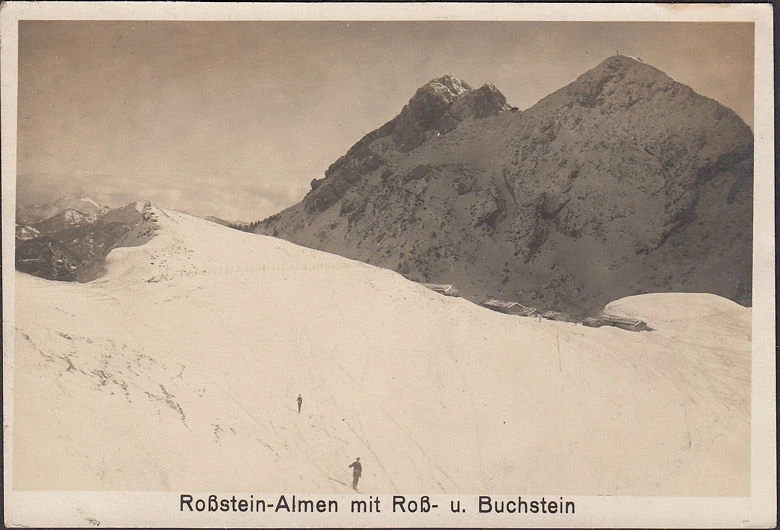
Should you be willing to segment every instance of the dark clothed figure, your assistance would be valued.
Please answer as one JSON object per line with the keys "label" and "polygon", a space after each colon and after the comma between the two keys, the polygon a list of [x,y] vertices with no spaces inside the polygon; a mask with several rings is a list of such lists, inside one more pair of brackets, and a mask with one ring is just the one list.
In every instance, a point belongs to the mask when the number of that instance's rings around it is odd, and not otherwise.
{"label": "dark clothed figure", "polygon": [[356,490],[358,481],[362,473],[362,467],[359,456],[353,463],[348,466],[353,469],[353,490]]}
{"label": "dark clothed figure", "polygon": [[301,408],[303,399],[302,398],[300,394],[299,394],[297,398],[298,412],[299,413],[301,412]]}

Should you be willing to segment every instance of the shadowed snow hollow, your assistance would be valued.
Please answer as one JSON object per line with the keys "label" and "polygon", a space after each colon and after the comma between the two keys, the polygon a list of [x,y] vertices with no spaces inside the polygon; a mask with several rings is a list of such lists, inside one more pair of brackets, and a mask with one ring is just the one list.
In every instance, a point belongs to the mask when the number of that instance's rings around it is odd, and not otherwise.
{"label": "shadowed snow hollow", "polygon": [[[112,250],[106,276],[86,284],[54,282],[16,273],[16,309],[13,476],[15,489],[347,492],[351,484],[350,462],[360,455],[364,472],[358,488],[366,492],[434,492],[740,496],[749,492],[750,310],[712,295],[651,295],[627,298],[611,304],[608,311],[644,318],[656,331],[636,333],[509,316],[483,309],[464,300],[442,297],[392,272],[264,236],[247,234],[178,213],[158,210],[159,234],[144,246]],[[301,414],[295,409],[298,392],[304,397]]]}

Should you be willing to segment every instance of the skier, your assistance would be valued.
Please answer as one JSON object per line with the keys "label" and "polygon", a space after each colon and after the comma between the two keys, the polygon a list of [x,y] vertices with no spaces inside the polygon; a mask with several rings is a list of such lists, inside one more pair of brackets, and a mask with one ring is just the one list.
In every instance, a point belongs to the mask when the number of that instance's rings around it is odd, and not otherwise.
{"label": "skier", "polygon": [[360,459],[358,456],[355,461],[347,467],[353,468],[353,490],[356,490],[358,481],[362,473],[362,466],[360,463]]}
{"label": "skier", "polygon": [[300,415],[302,403],[303,400],[300,393],[297,398],[298,412]]}

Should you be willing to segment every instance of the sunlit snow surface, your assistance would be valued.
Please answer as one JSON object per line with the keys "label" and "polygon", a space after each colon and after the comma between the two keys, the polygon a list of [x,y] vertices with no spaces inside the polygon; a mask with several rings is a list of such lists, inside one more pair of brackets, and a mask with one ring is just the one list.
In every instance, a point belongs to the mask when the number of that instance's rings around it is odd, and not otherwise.
{"label": "sunlit snow surface", "polygon": [[[17,272],[13,444],[14,489],[348,492],[352,482],[348,465],[359,455],[363,464],[362,492],[425,492],[737,496],[749,494],[750,309],[707,294],[662,294],[631,297],[610,304],[608,312],[643,318],[655,331],[638,333],[503,315],[456,298],[444,297],[388,271],[265,236],[247,234],[175,212],[157,210],[161,228],[154,239],[142,246],[111,251],[106,276],[87,284],[51,282]],[[302,414],[295,409],[298,392],[304,397]]]}

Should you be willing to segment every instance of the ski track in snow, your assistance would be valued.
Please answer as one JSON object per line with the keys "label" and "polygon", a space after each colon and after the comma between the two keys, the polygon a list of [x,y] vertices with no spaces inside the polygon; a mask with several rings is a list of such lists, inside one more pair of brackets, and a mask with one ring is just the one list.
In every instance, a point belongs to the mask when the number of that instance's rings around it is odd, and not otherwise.
{"label": "ski track in snow", "polygon": [[[364,465],[360,486],[364,492],[515,493],[519,491],[555,491],[564,494],[683,495],[744,495],[749,489],[750,310],[711,295],[666,294],[631,297],[609,304],[609,312],[646,319],[655,331],[635,333],[609,328],[596,329],[494,313],[462,300],[442,297],[391,272],[268,237],[246,234],[176,212],[157,211],[161,227],[156,237],[142,246],[112,251],[106,276],[87,284],[52,282],[17,273],[15,358],[14,485],[18,489],[291,491],[306,492],[352,491],[349,463],[358,455]],[[294,399],[299,392],[305,401],[299,415]]]}

